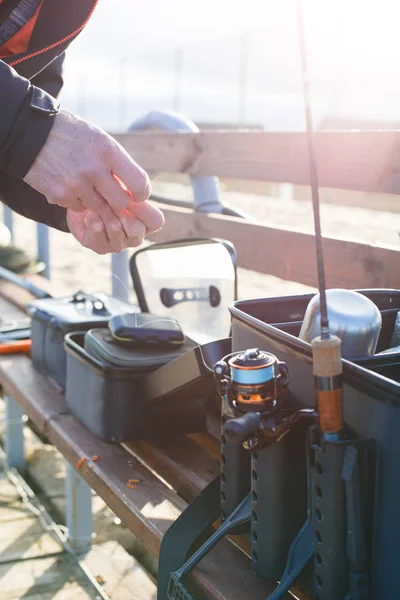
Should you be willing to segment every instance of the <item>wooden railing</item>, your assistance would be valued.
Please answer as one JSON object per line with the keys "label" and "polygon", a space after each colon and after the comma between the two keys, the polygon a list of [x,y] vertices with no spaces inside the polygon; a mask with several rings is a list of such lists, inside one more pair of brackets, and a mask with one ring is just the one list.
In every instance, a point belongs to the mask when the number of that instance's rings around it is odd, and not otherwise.
{"label": "wooden railing", "polygon": [[[150,172],[183,173],[191,175],[213,175],[232,178],[307,185],[309,181],[308,158],[305,133],[288,133],[212,131],[197,134],[145,132],[115,136],[140,165]],[[231,240],[237,248],[239,266],[312,286],[316,285],[316,268],[313,236],[293,230],[265,226],[235,218],[211,214],[200,214],[188,209],[163,206],[167,225],[153,238],[162,241],[194,235],[222,237]],[[315,138],[319,183],[322,187],[378,193],[400,194],[400,131],[341,132],[317,132]],[[400,288],[400,248],[357,243],[347,240],[324,238],[324,246],[327,286],[332,287],[360,288],[365,287],[389,287]]]}

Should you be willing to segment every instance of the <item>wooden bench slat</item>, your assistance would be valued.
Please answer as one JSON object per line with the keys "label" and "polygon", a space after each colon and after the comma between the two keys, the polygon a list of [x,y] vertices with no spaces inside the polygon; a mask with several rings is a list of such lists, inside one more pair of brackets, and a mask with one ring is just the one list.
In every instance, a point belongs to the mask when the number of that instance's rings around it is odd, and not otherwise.
{"label": "wooden bench slat", "polygon": [[5,389],[7,394],[14,398],[23,409],[27,415],[35,424],[41,433],[46,434],[46,428],[48,423],[56,416],[67,412],[64,396],[44,377],[39,376],[33,369],[31,360],[26,356],[21,354],[19,355],[6,355],[0,356],[0,363],[1,381]]}
{"label": "wooden bench slat", "polygon": [[193,501],[200,491],[218,475],[220,470],[220,462],[200,446],[190,439],[180,436],[171,439],[149,443],[143,442],[138,442],[122,445],[129,451],[141,460],[170,484],[178,494],[188,502]]}

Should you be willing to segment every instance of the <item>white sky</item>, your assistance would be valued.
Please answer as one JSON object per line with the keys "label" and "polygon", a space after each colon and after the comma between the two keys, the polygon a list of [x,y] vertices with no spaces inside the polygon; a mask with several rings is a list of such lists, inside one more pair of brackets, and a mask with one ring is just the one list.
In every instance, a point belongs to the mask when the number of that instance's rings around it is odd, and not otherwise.
{"label": "white sky", "polygon": [[[125,91],[133,116],[148,108],[171,108],[174,82],[174,48],[184,45],[183,109],[191,116],[218,118],[226,113],[228,120],[235,119],[239,56],[239,33],[244,30],[259,30],[257,43],[253,43],[250,54],[248,114],[250,121],[260,120],[264,114],[279,108],[290,128],[291,120],[290,111],[299,112],[299,65],[295,0],[134,0],[101,0],[87,28],[70,48],[68,55],[66,88],[63,97],[70,109],[88,112],[90,118],[97,102],[99,115],[105,120],[107,99],[114,98],[113,113],[117,110],[121,74],[120,65],[124,57],[129,61],[124,69]],[[319,112],[332,111],[332,104],[338,113],[375,118],[383,117],[400,121],[400,0],[303,0],[313,98]]]}

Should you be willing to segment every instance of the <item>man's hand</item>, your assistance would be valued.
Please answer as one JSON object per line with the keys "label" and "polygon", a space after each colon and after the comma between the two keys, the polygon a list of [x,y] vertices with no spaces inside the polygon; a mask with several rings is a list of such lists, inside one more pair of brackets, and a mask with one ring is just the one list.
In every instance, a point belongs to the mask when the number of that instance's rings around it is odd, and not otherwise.
{"label": "man's hand", "polygon": [[160,229],[165,221],[162,212],[148,202],[137,203],[130,201],[129,205],[117,217],[108,206],[100,216],[87,209],[80,213],[67,209],[67,221],[71,232],[82,246],[89,248],[98,254],[117,253],[127,248],[140,246],[146,235]]}
{"label": "man's hand", "polygon": [[47,140],[24,179],[30,186],[45,196],[50,204],[56,204],[77,211],[88,209],[94,213],[100,214],[108,207],[117,214],[129,205],[131,200],[141,202],[149,198],[151,187],[147,174],[111,136],[93,125],[62,109],[56,118]]}

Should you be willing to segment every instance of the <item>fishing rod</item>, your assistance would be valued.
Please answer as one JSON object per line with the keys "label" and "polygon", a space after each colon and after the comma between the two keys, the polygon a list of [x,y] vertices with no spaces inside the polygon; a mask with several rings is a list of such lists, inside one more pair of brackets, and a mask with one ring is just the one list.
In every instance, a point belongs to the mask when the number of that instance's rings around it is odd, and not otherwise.
{"label": "fishing rod", "polygon": [[310,98],[309,73],[308,69],[302,5],[302,0],[296,0],[297,6],[298,29],[302,82],[305,114],[311,190],[314,221],[316,256],[317,265],[318,285],[320,301],[320,335],[311,341],[313,358],[313,371],[315,380],[317,403],[321,430],[325,439],[332,440],[340,438],[344,427],[343,414],[343,393],[341,351],[341,340],[330,333],[326,296],[326,287],[320,215],[319,187]]}

